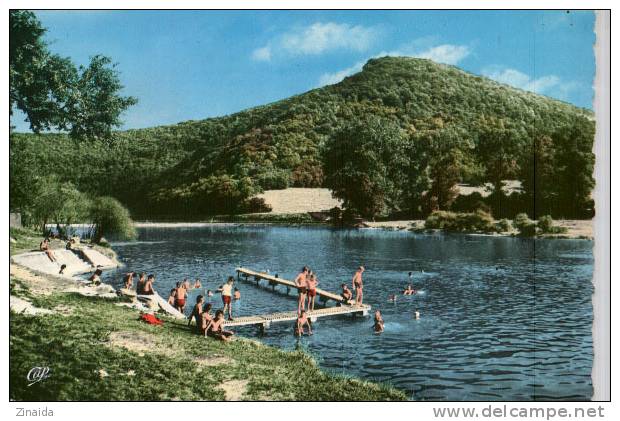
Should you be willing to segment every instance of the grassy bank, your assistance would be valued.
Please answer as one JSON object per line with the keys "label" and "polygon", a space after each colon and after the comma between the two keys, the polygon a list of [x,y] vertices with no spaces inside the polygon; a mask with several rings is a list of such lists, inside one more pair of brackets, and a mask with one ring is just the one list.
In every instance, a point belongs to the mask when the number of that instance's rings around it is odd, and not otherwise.
{"label": "grassy bank", "polygon": [[[126,307],[129,303],[123,298],[88,297],[74,292],[64,292],[68,285],[55,278],[35,275],[20,267],[11,265],[10,293],[12,297],[29,302],[31,312],[20,313],[10,312],[10,399],[19,401],[82,400],[314,400],[405,400],[406,394],[389,386],[331,374],[320,369],[312,358],[302,351],[287,352],[241,337],[230,343],[223,343],[194,334],[184,321],[164,317],[164,326],[152,326],[138,320],[139,311]],[[29,387],[26,376],[32,367],[48,366],[51,371],[50,377]],[[18,249],[27,249],[31,243],[38,245],[40,239],[23,234],[13,245]]]}

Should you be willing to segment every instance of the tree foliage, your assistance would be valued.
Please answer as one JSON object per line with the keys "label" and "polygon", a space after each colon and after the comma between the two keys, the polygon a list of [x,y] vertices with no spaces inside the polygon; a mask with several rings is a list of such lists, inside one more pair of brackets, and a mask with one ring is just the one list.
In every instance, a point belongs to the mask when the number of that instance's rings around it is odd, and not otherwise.
{"label": "tree foliage", "polygon": [[89,216],[94,226],[94,230],[93,241],[100,242],[105,235],[111,235],[123,239],[134,239],[137,234],[133,222],[127,209],[117,200],[111,197],[98,197],[92,201],[89,212]]}
{"label": "tree foliage", "polygon": [[12,117],[14,107],[24,112],[32,130],[36,133],[52,129],[69,132],[73,138],[110,138],[112,129],[121,125],[120,114],[138,101],[134,98],[118,95],[123,87],[120,82],[118,72],[110,58],[99,55],[92,57],[89,65],[76,68],[70,59],[51,53],[43,39],[45,31],[33,12],[22,10],[11,10],[10,15],[10,42],[9,61],[10,89],[9,93],[10,113]]}

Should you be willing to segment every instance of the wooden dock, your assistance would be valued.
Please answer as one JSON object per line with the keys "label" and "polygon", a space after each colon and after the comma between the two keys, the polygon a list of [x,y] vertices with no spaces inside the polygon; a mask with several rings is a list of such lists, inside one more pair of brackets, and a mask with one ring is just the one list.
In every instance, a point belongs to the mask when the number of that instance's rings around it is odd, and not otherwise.
{"label": "wooden dock", "polygon": [[[287,286],[287,292],[293,291],[297,292],[297,287],[293,281],[270,275],[265,273],[257,272],[244,268],[236,268],[238,278],[242,276],[247,280],[251,277],[257,283],[261,280],[267,280],[271,286],[279,285]],[[319,302],[325,303],[330,300],[343,304],[347,304],[342,296],[319,288],[317,288],[316,291]]]}
{"label": "wooden dock", "polygon": [[[316,288],[318,302],[324,306],[329,301],[337,302],[337,306],[326,307],[307,312],[308,318],[313,322],[322,317],[336,316],[349,314],[367,316],[372,306],[365,304],[357,305],[352,301],[346,302],[342,296],[322,289]],[[238,326],[257,325],[263,330],[270,327],[271,323],[290,321],[295,321],[298,316],[296,311],[289,311],[262,315],[237,317],[232,321],[225,321],[225,326],[230,327]],[[293,281],[244,268],[236,268],[238,279],[242,277],[249,282],[252,280],[259,286],[261,280],[266,280],[275,292],[275,285],[281,285],[286,287],[288,293],[293,292],[297,295],[297,287]]]}
{"label": "wooden dock", "polygon": [[[296,311],[288,311],[263,315],[236,317],[231,321],[225,321],[224,324],[227,327],[257,325],[263,329],[270,327],[271,323],[291,321],[295,321],[298,317]],[[307,312],[308,318],[313,322],[322,317],[335,316],[348,314],[361,315],[366,316],[370,310],[370,306],[363,304],[359,306],[355,305],[337,306],[329,307]]]}

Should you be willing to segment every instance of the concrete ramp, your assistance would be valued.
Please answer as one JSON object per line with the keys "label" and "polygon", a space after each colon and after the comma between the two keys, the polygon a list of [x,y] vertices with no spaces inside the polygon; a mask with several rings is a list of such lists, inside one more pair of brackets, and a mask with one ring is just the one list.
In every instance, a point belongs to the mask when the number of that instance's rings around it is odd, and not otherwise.
{"label": "concrete ramp", "polygon": [[57,262],[52,262],[48,257],[45,252],[29,252],[13,256],[12,260],[16,263],[27,268],[47,274],[58,276],[60,269],[60,264]]}
{"label": "concrete ramp", "polygon": [[169,303],[156,293],[153,295],[137,295],[138,300],[145,301],[150,301],[156,303],[159,308],[163,311],[172,316],[179,319],[186,319],[185,315],[180,312],[175,308],[169,304]]}
{"label": "concrete ramp", "polygon": [[53,250],[54,254],[59,264],[66,264],[65,274],[69,275],[73,275],[78,274],[89,272],[92,270],[92,266],[88,263],[79,258],[73,251],[69,250]]}
{"label": "concrete ramp", "polygon": [[104,269],[108,269],[117,267],[117,265],[110,259],[98,251],[94,249],[90,248],[82,248],[81,251],[90,264],[95,267],[99,266]]}

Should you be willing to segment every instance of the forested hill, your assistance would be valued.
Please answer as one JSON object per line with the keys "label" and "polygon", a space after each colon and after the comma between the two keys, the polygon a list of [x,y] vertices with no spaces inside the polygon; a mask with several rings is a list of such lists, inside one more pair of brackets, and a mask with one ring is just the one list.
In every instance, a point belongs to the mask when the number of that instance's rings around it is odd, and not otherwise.
{"label": "forested hill", "polygon": [[[592,183],[594,121],[591,112],[557,100],[516,89],[463,71],[453,66],[441,65],[425,59],[386,57],[370,60],[361,71],[337,84],[320,88],[280,101],[227,116],[146,129],[115,132],[110,141],[73,140],[63,135],[11,134],[11,208],[26,208],[36,177],[57,174],[62,181],[71,181],[81,191],[91,194],[114,196],[129,207],[136,217],[168,215],[180,218],[251,210],[254,205],[246,199],[263,189],[285,188],[289,186],[327,186],[337,191],[345,186],[335,185],[338,169],[328,163],[341,158],[336,149],[356,134],[388,152],[407,154],[408,187],[395,183],[380,187],[370,175],[383,169],[367,168],[366,149],[354,142],[343,153],[361,157],[361,162],[342,162],[365,175],[368,190],[388,198],[374,213],[422,212],[425,199],[429,208],[450,208],[453,199],[445,196],[455,182],[491,182],[498,186],[501,179],[516,178],[522,181],[525,191],[520,203],[529,203],[526,198],[561,216],[577,216],[591,212],[589,200]],[[354,209],[356,201],[344,199]],[[355,209],[363,214],[369,210]]]}

